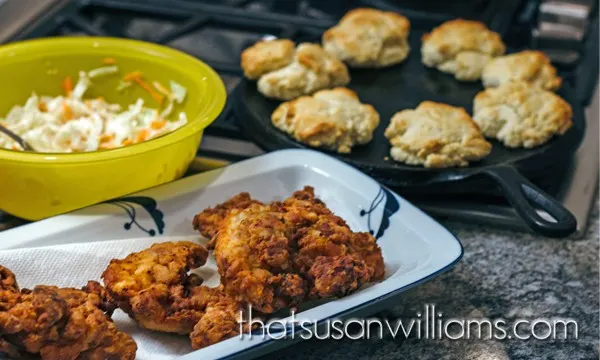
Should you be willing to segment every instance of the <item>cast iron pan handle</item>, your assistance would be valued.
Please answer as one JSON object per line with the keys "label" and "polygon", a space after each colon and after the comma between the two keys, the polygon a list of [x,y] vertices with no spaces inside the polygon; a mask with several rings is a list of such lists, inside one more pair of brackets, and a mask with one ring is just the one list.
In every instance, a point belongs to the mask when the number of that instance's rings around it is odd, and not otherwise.
{"label": "cast iron pan handle", "polygon": [[[482,173],[492,178],[502,189],[507,199],[515,209],[519,215],[531,229],[540,234],[549,237],[565,237],[573,233],[576,229],[577,223],[575,217],[557,201],[549,195],[534,185],[524,177],[515,169],[515,168],[505,165],[486,168]],[[544,219],[535,209],[532,204],[545,211],[551,215],[557,222],[554,222]]]}

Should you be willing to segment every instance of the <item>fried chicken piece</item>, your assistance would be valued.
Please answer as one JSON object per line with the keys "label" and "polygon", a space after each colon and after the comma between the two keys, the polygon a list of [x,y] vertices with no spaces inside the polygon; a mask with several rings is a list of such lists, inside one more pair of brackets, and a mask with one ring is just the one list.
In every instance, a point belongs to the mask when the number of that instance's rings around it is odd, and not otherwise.
{"label": "fried chicken piece", "polygon": [[103,280],[110,295],[115,301],[118,307],[125,311],[143,327],[148,329],[183,334],[189,334],[199,319],[202,313],[192,308],[181,307],[177,312],[173,306],[184,297],[186,290],[184,286],[190,270],[200,267],[206,262],[208,251],[203,246],[188,242],[167,242],[152,245],[149,249],[128,255],[125,259],[113,259],[102,275]]}
{"label": "fried chicken piece", "polygon": [[81,289],[88,293],[97,295],[100,301],[98,307],[105,312],[108,316],[112,316],[113,313],[116,308],[115,302],[104,287],[99,283],[95,281],[88,281],[88,283]]}
{"label": "fried chicken piece", "polygon": [[332,213],[321,200],[315,197],[313,188],[308,186],[302,190],[297,191],[283,202],[282,206],[286,214],[286,222],[295,223],[297,228],[294,233],[294,240],[297,244],[297,251],[294,258],[294,262],[298,272],[306,273],[319,256],[334,256],[351,255],[364,262],[372,273],[369,277],[373,280],[382,280],[385,269],[381,251],[373,236],[365,232],[353,232],[342,218]]}
{"label": "fried chicken piece", "polygon": [[36,287],[33,291],[29,291],[4,293],[0,296],[3,301],[3,310],[0,314],[0,333],[4,339],[26,353],[35,354],[41,353],[43,347],[56,341],[60,338],[60,331],[64,326],[68,316],[69,309],[66,301],[57,294],[54,290]]}
{"label": "fried chicken piece", "polygon": [[[205,312],[201,319],[195,326],[190,336],[192,348],[197,349],[202,348],[207,346],[238,335],[240,330],[240,317],[244,315],[241,304],[225,294],[222,285],[217,288],[197,287],[192,291],[191,298],[201,298],[206,303]],[[248,326],[244,326],[244,330],[248,330]]]}
{"label": "fried chicken piece", "polygon": [[372,277],[372,269],[366,266],[365,262],[352,256],[320,256],[317,257],[307,274],[312,283],[311,291],[310,295],[315,298],[319,298],[342,297],[354,291],[368,282]]}
{"label": "fried chicken piece", "polygon": [[[86,358],[84,353],[100,352],[100,348],[105,348],[109,343],[113,348],[101,359],[133,360],[138,347],[131,337],[117,329],[109,317],[113,309],[102,295],[106,293],[100,284],[91,281],[83,290],[40,285],[31,290],[26,289],[20,290],[11,271],[0,266],[4,288],[0,291],[0,352],[14,358],[24,358],[37,353],[44,360],[73,360]],[[9,282],[3,280],[13,279]]]}
{"label": "fried chicken piece", "polygon": [[298,304],[304,297],[304,280],[299,276],[292,273],[292,250],[289,238],[288,228],[283,220],[283,214],[274,210],[268,205],[252,204],[244,210],[232,209],[226,218],[222,221],[221,226],[214,239],[215,247],[214,253],[220,273],[222,282],[230,295],[235,296],[237,300],[248,302],[257,310],[266,313],[271,313],[288,306]]}
{"label": "fried chicken piece", "polygon": [[[382,279],[385,269],[381,250],[372,235],[364,232],[353,232],[343,219],[332,213],[320,199],[316,198],[312,187],[307,187],[296,192],[289,198],[284,201],[282,205],[286,215],[286,223],[295,224],[294,239],[297,248],[294,258],[294,266],[297,272],[305,275],[309,281],[309,297],[324,298],[344,296],[356,290],[368,282]],[[335,272],[342,272],[336,276]]]}
{"label": "fried chicken piece", "polygon": [[42,348],[40,352],[43,359],[77,359],[80,354],[91,349],[102,347],[107,343],[113,343],[119,340],[119,345],[125,353],[119,352],[115,354],[119,359],[127,357],[133,359],[135,355],[136,345],[130,337],[124,333],[119,333],[113,323],[107,319],[105,312],[101,309],[103,302],[99,296],[74,289],[66,289],[38,286],[35,290],[53,291],[65,300],[70,311],[69,316],[61,332],[58,340]]}
{"label": "fried chicken piece", "polygon": [[201,266],[206,262],[208,251],[201,245],[190,242],[166,242],[153,245],[148,249],[128,255],[125,259],[113,259],[102,275],[108,292],[120,308],[126,312],[143,327],[152,330],[182,334],[190,334],[193,349],[197,349],[239,334],[238,319],[243,306],[233,298],[227,296],[221,288],[211,288],[201,285],[201,279],[194,275],[189,275],[188,272]]}
{"label": "fried chicken piece", "polygon": [[[229,212],[234,209],[244,209],[248,207],[252,204],[261,204],[259,201],[252,199],[246,191],[235,196],[223,203],[218,205],[213,208],[207,208],[201,213],[194,217],[193,222],[194,229],[199,230],[202,236],[209,238],[213,238],[220,227],[223,221]],[[215,246],[210,242],[208,248],[211,249]]]}
{"label": "fried chicken piece", "polygon": [[[315,298],[325,298],[343,296],[359,288],[367,282],[382,279],[385,270],[381,251],[371,234],[352,232],[343,219],[333,214],[322,201],[314,196],[314,189],[308,186],[282,202],[263,204],[253,201],[245,192],[222,204],[195,215],[194,226],[203,234],[215,234],[210,242],[215,244],[215,256],[223,284],[228,294],[264,313],[271,313],[282,308],[295,306],[308,297]],[[218,208],[218,220],[214,220],[216,212]],[[205,221],[212,217],[213,221]]]}
{"label": "fried chicken piece", "polygon": [[4,267],[0,266],[0,290],[7,290],[17,292],[19,291],[18,287],[14,273],[8,269]]}
{"label": "fried chicken piece", "polygon": [[137,347],[133,339],[126,333],[118,331],[114,323],[110,322],[103,341],[96,347],[86,351],[81,354],[78,360],[113,360],[134,359]]}

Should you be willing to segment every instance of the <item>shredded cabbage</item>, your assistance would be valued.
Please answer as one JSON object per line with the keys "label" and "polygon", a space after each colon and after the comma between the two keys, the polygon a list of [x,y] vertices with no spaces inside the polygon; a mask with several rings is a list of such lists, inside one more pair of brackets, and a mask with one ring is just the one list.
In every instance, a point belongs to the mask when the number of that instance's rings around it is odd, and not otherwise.
{"label": "shredded cabbage", "polygon": [[173,95],[173,97],[178,104],[180,104],[184,101],[187,94],[187,90],[181,85],[174,81],[170,81],[170,84],[171,92]]}
{"label": "shredded cabbage", "polygon": [[88,74],[89,78],[94,78],[98,77],[112,74],[116,74],[118,71],[118,67],[116,66],[106,66],[89,71]]}
{"label": "shredded cabbage", "polygon": [[[23,138],[38,152],[81,152],[115,148],[147,140],[171,132],[187,123],[187,118],[184,112],[179,113],[173,121],[166,120],[173,110],[174,102],[181,103],[186,91],[181,85],[171,82],[171,93],[167,97],[169,101],[163,110],[145,107],[141,98],[123,110],[120,105],[108,103],[103,98],[83,99],[85,93],[93,84],[91,80],[118,73],[118,66],[106,66],[87,72],[80,72],[78,82],[68,95],[55,97],[32,94],[23,105],[14,106],[4,118],[0,118],[1,123]],[[0,132],[0,148],[22,150],[17,143]]]}
{"label": "shredded cabbage", "polygon": [[162,118],[166,118],[172,113],[175,103],[181,104],[184,101],[187,91],[184,87],[174,81],[170,81],[170,85],[171,91],[167,90],[163,85],[156,81],[153,81],[153,86],[157,91],[166,97],[167,101],[167,105],[160,115]]}

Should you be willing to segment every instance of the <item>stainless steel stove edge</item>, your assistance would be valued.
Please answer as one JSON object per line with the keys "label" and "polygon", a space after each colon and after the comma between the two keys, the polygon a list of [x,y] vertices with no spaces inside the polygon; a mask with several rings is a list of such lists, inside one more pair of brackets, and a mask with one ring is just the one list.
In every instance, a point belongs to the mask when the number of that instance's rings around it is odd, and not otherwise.
{"label": "stainless steel stove edge", "polygon": [[600,143],[599,139],[600,129],[600,89],[597,85],[591,104],[586,109],[586,122],[587,126],[583,141],[575,156],[572,166],[572,170],[565,181],[568,182],[564,186],[565,191],[559,196],[561,201],[565,207],[567,207],[576,218],[578,223],[577,235],[582,236],[585,232],[590,212],[596,197],[599,175],[599,147]]}
{"label": "stainless steel stove edge", "polygon": [[0,43],[4,43],[10,40],[25,28],[33,24],[36,20],[52,11],[59,9],[70,0],[7,0],[0,4],[0,29]]}

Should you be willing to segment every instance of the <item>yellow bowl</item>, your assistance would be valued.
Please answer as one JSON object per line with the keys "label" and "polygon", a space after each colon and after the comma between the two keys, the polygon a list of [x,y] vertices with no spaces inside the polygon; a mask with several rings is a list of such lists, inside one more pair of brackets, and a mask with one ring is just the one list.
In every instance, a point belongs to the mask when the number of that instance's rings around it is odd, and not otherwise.
{"label": "yellow bowl", "polygon": [[[182,176],[195,156],[204,128],[217,118],[224,106],[226,99],[226,90],[221,80],[214,70],[202,62],[181,52],[165,47],[143,42],[122,39],[91,37],[72,38],[53,38],[21,42],[0,47],[0,77],[2,84],[0,95],[0,117],[4,117],[12,106],[23,103],[34,92],[40,95],[57,95],[62,93],[61,82],[67,75],[77,80],[79,71],[86,71],[103,66],[102,60],[108,57],[115,58],[122,74],[139,70],[150,80],[157,80],[164,84],[172,80],[184,86],[188,92],[185,102],[176,108],[175,112],[184,111],[188,117],[188,123],[176,131],[149,141],[117,149],[83,153],[33,153],[0,149],[0,209],[21,218],[36,220],[62,213],[171,181]],[[111,76],[96,80],[86,96],[102,96],[109,102],[129,105],[141,96],[149,106],[154,106],[152,98],[141,89],[136,88],[120,94],[116,89],[120,76]]]}

